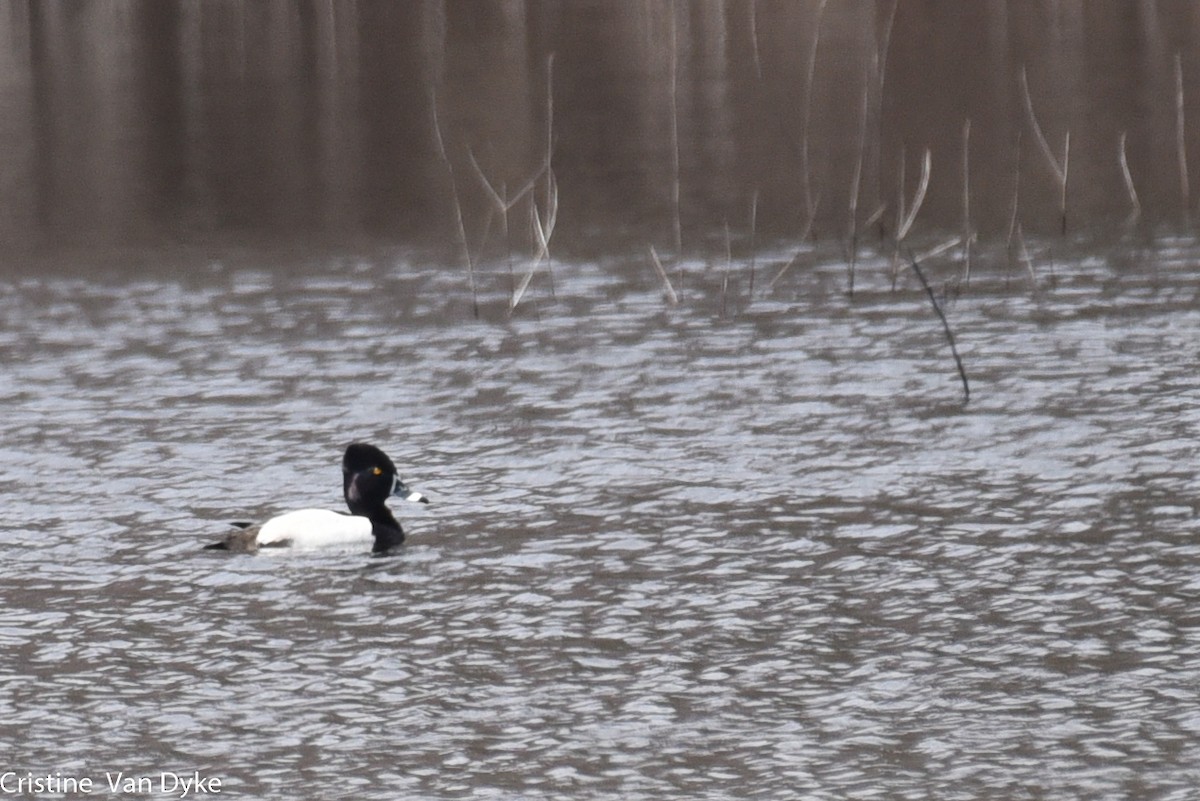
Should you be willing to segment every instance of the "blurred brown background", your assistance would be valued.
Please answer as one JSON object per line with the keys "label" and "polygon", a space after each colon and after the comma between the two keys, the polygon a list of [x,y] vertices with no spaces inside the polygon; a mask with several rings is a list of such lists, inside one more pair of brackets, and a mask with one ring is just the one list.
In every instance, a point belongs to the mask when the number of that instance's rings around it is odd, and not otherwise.
{"label": "blurred brown background", "polygon": [[[797,236],[846,236],[854,175],[861,174],[856,217],[861,224],[881,209],[879,230],[894,227],[901,169],[909,198],[916,189],[923,150],[931,150],[932,180],[917,229],[955,232],[962,228],[964,123],[969,120],[970,226],[999,238],[1009,225],[1020,140],[1020,221],[1027,232],[1058,233],[1059,186],[1032,132],[1018,75],[1026,69],[1032,103],[1051,149],[1060,156],[1069,131],[1068,230],[1103,231],[1132,211],[1118,156],[1121,133],[1144,221],[1178,221],[1194,200],[1180,179],[1175,62],[1181,67],[1187,161],[1200,165],[1200,62],[1194,46],[1200,7],[1185,0],[1058,1],[837,0],[557,2],[498,0],[404,2],[113,0],[0,4],[0,240],[10,253],[41,247],[289,240],[341,246],[362,241],[441,243],[454,237],[452,192],[435,134],[439,129],[456,174],[468,229],[479,231],[488,201],[471,157],[495,187],[515,192],[542,164],[550,128],[560,199],[556,247],[652,239],[670,247],[676,151],[684,248],[729,227],[746,231],[753,206],[760,235]],[[528,210],[514,209],[520,230],[528,229]],[[553,83],[552,120],[548,113],[547,76]]]}

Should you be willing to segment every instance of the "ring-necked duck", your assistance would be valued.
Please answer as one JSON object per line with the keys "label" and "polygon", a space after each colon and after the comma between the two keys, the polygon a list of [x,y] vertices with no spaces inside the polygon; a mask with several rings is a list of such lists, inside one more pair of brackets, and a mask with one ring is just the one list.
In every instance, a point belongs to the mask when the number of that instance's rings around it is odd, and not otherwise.
{"label": "ring-necked duck", "polygon": [[252,552],[262,547],[348,545],[373,541],[372,552],[381,553],[404,542],[404,532],[384,502],[392,495],[407,501],[429,503],[421,493],[410,490],[399,477],[393,463],[382,450],[370,444],[354,443],[347,447],[342,462],[344,496],[351,514],[321,509],[304,509],[276,516],[257,526],[241,523],[223,541],[204,546],[208,549]]}

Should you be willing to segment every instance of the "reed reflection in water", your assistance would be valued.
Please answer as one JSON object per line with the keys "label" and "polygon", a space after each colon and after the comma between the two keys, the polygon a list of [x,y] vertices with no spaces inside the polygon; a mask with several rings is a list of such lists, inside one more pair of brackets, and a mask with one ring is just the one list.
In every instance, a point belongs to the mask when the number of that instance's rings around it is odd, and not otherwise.
{"label": "reed reflection in water", "polygon": [[[8,77],[0,88],[0,232],[9,246],[273,240],[449,242],[456,237],[450,182],[437,145],[437,127],[464,188],[460,195],[472,243],[483,240],[491,200],[473,175],[472,156],[495,186],[514,193],[544,161],[549,136],[562,203],[557,242],[571,249],[631,241],[673,250],[673,218],[681,217],[682,242],[705,253],[726,221],[739,234],[753,221],[764,236],[890,237],[903,221],[901,193],[912,198],[926,150],[933,166],[917,231],[977,231],[983,238],[1003,239],[1016,219],[1025,233],[1058,233],[1065,205],[1069,233],[1105,231],[1138,209],[1143,223],[1178,222],[1193,205],[1187,164],[1199,163],[1194,18],[1186,4],[970,3],[944,6],[910,2],[710,2],[567,4],[514,0],[472,3],[182,2],[109,1],[89,3],[9,3],[0,10],[0,66]],[[510,236],[528,239],[528,208],[514,209]]]}

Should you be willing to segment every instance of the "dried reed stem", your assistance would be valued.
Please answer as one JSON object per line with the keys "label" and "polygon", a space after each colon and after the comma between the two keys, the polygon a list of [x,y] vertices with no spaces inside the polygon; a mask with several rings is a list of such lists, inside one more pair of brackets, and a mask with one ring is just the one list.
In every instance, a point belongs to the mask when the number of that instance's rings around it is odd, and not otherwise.
{"label": "dried reed stem", "polygon": [[889,273],[893,290],[895,289],[899,274],[900,264],[900,247],[901,239],[898,234],[905,216],[906,202],[905,194],[906,180],[906,145],[902,143],[900,151],[897,186],[895,233],[897,234],[894,240],[889,267]]}
{"label": "dried reed stem", "polygon": [[1020,170],[1022,150],[1022,132],[1018,129],[1014,148],[1013,161],[1014,171],[1012,200],[1010,210],[1010,217],[1006,240],[1007,246],[1011,253],[1016,231],[1020,197],[1021,174]]}
{"label": "dried reed stem", "polygon": [[876,55],[878,62],[878,85],[881,98],[885,82],[887,58],[890,48],[890,40],[900,0],[894,0],[885,24],[882,40]]}
{"label": "dried reed stem", "polygon": [[[553,90],[553,65],[556,54],[552,53],[547,56],[546,99],[546,150],[544,168],[548,174],[552,169],[552,159],[554,143],[553,130],[554,101]],[[548,209],[550,207],[552,188],[556,194],[556,188],[552,179],[548,179],[547,184],[545,201]]]}
{"label": "dried reed stem", "polygon": [[751,37],[751,49],[752,59],[757,79],[762,80],[762,71],[759,52],[759,46],[757,26],[757,0],[750,0],[748,5],[749,21],[749,26]]}
{"label": "dried reed stem", "polygon": [[1060,209],[1062,234],[1066,233],[1067,207],[1066,203],[1067,195],[1070,143],[1070,135],[1069,130],[1065,137],[1064,152],[1061,163],[1053,154],[1035,114],[1026,74],[1026,68],[1022,66],[1019,76],[1019,82],[1022,89],[1024,103],[1030,123],[1038,145],[1060,188]]}
{"label": "dried reed stem", "polygon": [[962,155],[962,194],[963,226],[965,232],[970,229],[970,193],[969,170],[969,149],[971,125],[971,119],[965,118],[962,133],[963,142]]}
{"label": "dried reed stem", "polygon": [[822,198],[822,192],[819,190],[813,201],[813,205],[802,230],[799,239],[806,240],[810,238],[815,224],[815,220],[819,209]]}
{"label": "dried reed stem", "polygon": [[752,198],[750,218],[750,255],[748,295],[752,298],[755,284],[756,264],[756,230],[759,192],[755,189]]}
{"label": "dried reed stem", "polygon": [[[894,0],[883,28],[883,34],[876,51],[874,58],[877,74],[876,98],[879,98],[876,117],[876,132],[871,138],[871,148],[868,174],[873,174],[875,179],[875,199],[880,206],[884,205],[883,198],[881,161],[882,163],[881,145],[883,138],[882,100],[884,93],[888,55],[890,51],[890,41],[900,0]],[[865,221],[863,228],[868,228],[874,223]],[[881,214],[876,220],[883,218]]]}
{"label": "dried reed stem", "polygon": [[668,304],[673,306],[678,304],[678,297],[674,289],[658,255],[653,245],[649,245],[649,252],[654,266],[662,282],[666,298]]}
{"label": "dried reed stem", "polygon": [[1141,215],[1141,205],[1133,181],[1127,158],[1126,144],[1127,136],[1126,132],[1122,131],[1119,138],[1118,157],[1126,190],[1132,206],[1132,211],[1129,219],[1130,223]]}
{"label": "dried reed stem", "polygon": [[[535,219],[535,229],[539,234],[539,244],[544,246],[552,299],[556,297],[556,293],[551,256],[549,250],[549,239],[556,221],[558,206],[558,188],[552,167],[552,160],[554,144],[553,127],[554,104],[553,99],[553,67],[555,54],[551,53],[547,56],[546,79],[546,112],[547,116],[546,133],[546,151],[545,160],[546,182],[545,203],[548,219],[548,230],[543,230],[540,220]],[[533,208],[535,218],[537,214],[536,203]]]}
{"label": "dried reed stem", "polygon": [[558,191],[557,184],[552,171],[548,175],[547,204],[546,221],[542,221],[536,203],[531,204],[531,226],[538,244],[538,249],[533,258],[529,269],[514,292],[510,301],[509,314],[513,312],[523,296],[541,262],[545,259],[548,271],[550,267],[550,242],[556,221],[558,208]]}
{"label": "dried reed stem", "polygon": [[1065,236],[1067,229],[1067,193],[1069,170],[1070,150],[1071,134],[1069,130],[1065,133],[1063,159],[1062,163],[1063,177],[1060,186],[1060,210],[1061,228],[1060,233]]}
{"label": "dried reed stem", "polygon": [[[848,235],[850,242],[850,255],[848,273],[848,294],[852,298],[854,293],[857,256],[858,234],[857,212],[866,148],[866,129],[868,120],[870,83],[869,74],[864,75],[859,124],[859,136],[856,161],[851,182],[848,209]],[[878,55],[876,54],[873,65],[867,68],[872,72],[878,71]]]}
{"label": "dried reed stem", "polygon": [[962,243],[962,237],[958,236],[949,239],[919,254],[915,259],[920,262],[926,262],[941,255]]}
{"label": "dried reed stem", "polygon": [[469,284],[471,290],[473,314],[477,320],[480,316],[479,311],[478,296],[475,275],[475,263],[471,253],[465,229],[455,172],[444,145],[438,113],[436,91],[430,94],[433,113],[434,140],[439,157],[445,166],[450,179],[456,227],[461,248],[468,267]]}
{"label": "dried reed stem", "polygon": [[1182,208],[1186,219],[1190,209],[1190,191],[1185,142],[1185,112],[1181,55],[1177,52],[1174,59],[1176,98],[1176,139]]}
{"label": "dried reed stem", "polygon": [[486,243],[488,230],[490,232],[491,214],[496,211],[500,214],[510,281],[510,305],[514,294],[513,279],[513,259],[509,219],[509,212],[528,195],[531,197],[537,183],[548,168],[548,162],[542,164],[537,170],[510,199],[508,196],[506,184],[502,182],[498,191],[488,178],[476,159],[472,149],[468,148],[469,160],[479,180],[492,202],[492,207],[489,211],[483,242]]}
{"label": "dried reed stem", "polygon": [[869,228],[881,220],[887,212],[887,204],[881,202],[877,208],[864,221],[863,228]]}
{"label": "dried reed stem", "polygon": [[907,236],[923,203],[929,184],[931,169],[931,151],[927,147],[922,162],[922,170],[920,180],[910,208],[907,214],[899,225],[896,236],[897,242],[902,242]]}
{"label": "dried reed stem", "polygon": [[803,251],[797,249],[797,251],[788,262],[784,264],[768,284],[768,292],[774,289],[775,285],[782,277],[796,262]]}
{"label": "dried reed stem", "polygon": [[546,220],[542,220],[536,199],[530,203],[530,224],[538,247],[528,269],[520,283],[514,290],[510,298],[509,315],[513,312],[525,293],[539,266],[545,260],[551,288],[551,295],[554,296],[554,286],[550,242],[556,222],[558,209],[558,186],[552,167],[553,143],[553,68],[554,54],[550,54],[547,59],[546,108],[547,112],[546,145],[545,159],[541,169],[527,185],[525,190],[531,190],[544,172],[546,177],[545,202]]}
{"label": "dried reed stem", "polygon": [[[506,187],[503,183],[498,191],[479,165],[470,147],[468,153],[469,160],[476,174],[496,209],[506,217],[509,211],[535,189],[537,183],[547,171],[549,165],[548,161],[540,165],[535,173],[522,185],[520,190],[510,198],[507,195]],[[507,222],[505,222],[505,229],[507,232]]]}
{"label": "dried reed stem", "polygon": [[971,121],[968,117],[964,120],[963,131],[962,164],[962,208],[963,212],[962,235],[964,268],[963,275],[963,280],[969,284],[971,272],[971,246],[973,238],[971,231],[970,210],[970,175],[969,164]]}
{"label": "dried reed stem", "polygon": [[907,236],[923,203],[928,187],[931,169],[931,151],[927,147],[922,163],[922,172],[913,200],[911,208],[905,213],[906,204],[904,194],[905,171],[904,166],[905,148],[901,148],[900,184],[898,188],[898,205],[897,226],[891,260],[890,272],[893,291],[899,275],[900,261],[899,251],[902,243]]}
{"label": "dried reed stem", "polygon": [[677,69],[677,41],[676,22],[674,2],[670,2],[670,42],[669,65],[671,117],[670,122],[673,178],[671,196],[673,215],[673,226],[674,248],[677,260],[682,252],[682,239],[680,213],[680,154],[678,130]]}
{"label": "dried reed stem", "polygon": [[1024,263],[1032,285],[1036,290],[1037,282],[1036,275],[1033,268],[1033,262],[1028,250],[1021,225],[1018,222],[1016,234],[1019,247],[1021,261]]}
{"label": "dried reed stem", "polygon": [[513,299],[516,293],[513,272],[513,258],[509,219],[509,211],[528,195],[532,195],[533,190],[547,168],[547,164],[542,164],[513,197],[509,200],[506,185],[502,182],[498,191],[485,174],[475,157],[472,149],[468,148],[469,161],[492,203],[487,220],[481,250],[487,240],[487,235],[490,230],[492,212],[499,212],[501,220],[506,250],[506,261],[509,275],[510,309],[515,305]]}
{"label": "dried reed stem", "polygon": [[807,65],[805,87],[805,99],[802,112],[801,135],[801,164],[806,213],[809,221],[807,225],[810,229],[815,215],[814,201],[812,196],[809,157],[809,136],[813,89],[817,55],[821,34],[821,23],[827,0],[820,0],[817,10],[814,26],[814,35]]}
{"label": "dried reed stem", "polygon": [[721,299],[720,314],[723,319],[726,316],[727,306],[727,298],[730,274],[732,266],[731,239],[728,221],[725,221],[724,230],[725,255],[726,257],[724,273],[722,279]]}

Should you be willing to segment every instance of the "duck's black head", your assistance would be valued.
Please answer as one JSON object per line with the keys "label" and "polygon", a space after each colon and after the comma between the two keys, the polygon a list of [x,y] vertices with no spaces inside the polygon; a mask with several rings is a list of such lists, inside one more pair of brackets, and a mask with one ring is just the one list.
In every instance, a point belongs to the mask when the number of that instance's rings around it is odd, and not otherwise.
{"label": "duck's black head", "polygon": [[393,489],[396,477],[396,470],[393,463],[382,450],[374,446],[362,443],[353,443],[346,448],[342,463],[344,496],[352,514],[370,516],[370,512],[383,506]]}
{"label": "duck's black head", "polygon": [[404,538],[403,530],[384,504],[392,494],[408,501],[428,503],[427,499],[419,493],[410,490],[399,477],[392,461],[383,451],[372,445],[364,443],[353,443],[346,448],[342,463],[345,500],[352,514],[368,517],[372,522],[375,541],[374,552],[381,552],[402,543]]}

